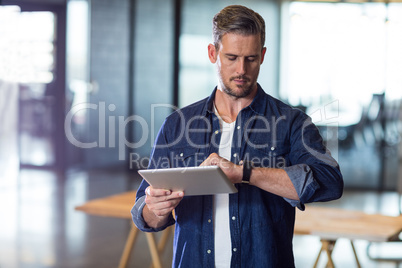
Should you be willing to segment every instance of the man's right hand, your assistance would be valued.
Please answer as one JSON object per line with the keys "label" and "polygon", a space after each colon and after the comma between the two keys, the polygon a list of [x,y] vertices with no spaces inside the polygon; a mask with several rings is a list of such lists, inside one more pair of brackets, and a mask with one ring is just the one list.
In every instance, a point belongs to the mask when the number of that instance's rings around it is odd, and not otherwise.
{"label": "man's right hand", "polygon": [[145,201],[146,204],[143,210],[143,217],[148,226],[152,228],[158,228],[166,224],[167,221],[172,212],[175,208],[180,202],[183,198],[184,194],[182,191],[173,192],[169,190],[159,189],[154,189],[151,185],[145,189],[146,196]]}

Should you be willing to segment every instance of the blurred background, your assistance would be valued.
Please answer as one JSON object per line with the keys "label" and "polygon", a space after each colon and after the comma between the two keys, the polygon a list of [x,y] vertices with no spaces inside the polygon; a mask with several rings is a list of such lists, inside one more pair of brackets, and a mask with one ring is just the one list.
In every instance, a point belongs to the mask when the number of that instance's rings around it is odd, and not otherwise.
{"label": "blurred background", "polygon": [[[216,84],[215,68],[207,58],[207,46],[212,40],[212,17],[228,4],[243,4],[260,13],[265,18],[267,55],[260,71],[259,82],[267,93],[303,110],[313,118],[333,155],[339,161],[345,182],[345,194],[343,198],[327,205],[390,215],[399,215],[401,210],[402,164],[402,2],[394,1],[292,1],[260,0],[241,1],[215,0],[1,0],[0,10],[0,267],[116,267],[130,226],[127,220],[98,218],[74,211],[75,206],[91,199],[136,189],[140,180],[135,170],[146,167],[155,137],[165,117],[174,110],[210,95]],[[319,250],[319,240],[295,237],[297,267],[313,266],[315,252]],[[365,253],[367,244],[362,241],[357,250],[361,253],[364,267],[395,267],[395,263],[381,263],[370,260]],[[140,242],[131,259],[131,267],[143,267],[149,260],[149,253],[142,254]],[[354,267],[353,256],[345,261],[341,267]],[[302,250],[309,244],[312,251]]]}

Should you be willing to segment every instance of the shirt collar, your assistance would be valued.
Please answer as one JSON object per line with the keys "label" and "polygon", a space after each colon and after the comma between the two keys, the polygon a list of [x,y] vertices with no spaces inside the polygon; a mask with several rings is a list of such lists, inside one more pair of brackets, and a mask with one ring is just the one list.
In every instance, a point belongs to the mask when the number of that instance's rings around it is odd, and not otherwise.
{"label": "shirt collar", "polygon": [[257,84],[257,93],[252,102],[248,107],[253,111],[258,114],[260,115],[264,115],[264,111],[266,110],[266,106],[268,105],[267,95],[258,83]]}
{"label": "shirt collar", "polygon": [[215,94],[217,90],[217,87],[215,87],[211,95],[208,97],[206,105],[202,114],[206,116],[208,112],[209,113],[214,114],[214,102]]}

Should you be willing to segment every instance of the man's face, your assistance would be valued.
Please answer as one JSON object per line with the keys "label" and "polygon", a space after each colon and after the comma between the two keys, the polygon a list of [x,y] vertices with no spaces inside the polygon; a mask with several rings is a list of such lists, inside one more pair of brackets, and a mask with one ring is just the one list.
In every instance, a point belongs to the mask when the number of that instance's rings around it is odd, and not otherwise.
{"label": "man's face", "polygon": [[259,35],[247,35],[247,36],[231,33],[227,33],[222,38],[218,52],[216,49],[211,43],[208,48],[210,61],[216,64],[218,73],[219,83],[218,88],[227,94],[236,98],[243,98],[256,91],[257,85],[257,80],[261,64],[264,58],[266,48],[262,49]]}

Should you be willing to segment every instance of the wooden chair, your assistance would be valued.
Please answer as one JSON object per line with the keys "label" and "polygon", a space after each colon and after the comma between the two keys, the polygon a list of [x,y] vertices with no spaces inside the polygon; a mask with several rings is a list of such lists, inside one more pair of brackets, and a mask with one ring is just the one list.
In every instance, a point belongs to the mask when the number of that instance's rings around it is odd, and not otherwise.
{"label": "wooden chair", "polygon": [[[136,192],[133,191],[123,193],[97,199],[91,200],[79,206],[75,207],[75,209],[93,215],[108,217],[128,219],[131,220],[131,214],[130,212],[135,200]],[[161,238],[157,244],[153,233],[145,233],[149,249],[151,254],[153,267],[158,268],[162,267],[161,261],[160,257],[166,247],[167,242],[170,235],[173,231],[173,227],[170,227],[163,231]],[[125,245],[118,267],[123,268],[127,267],[128,262],[139,231],[137,227],[132,222],[132,226],[127,239]]]}

